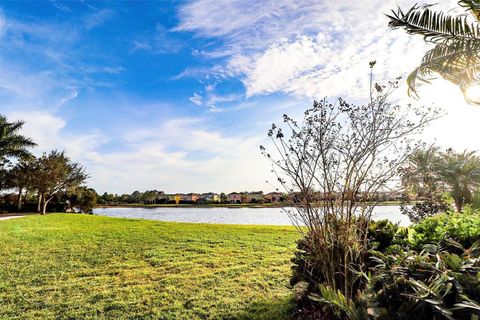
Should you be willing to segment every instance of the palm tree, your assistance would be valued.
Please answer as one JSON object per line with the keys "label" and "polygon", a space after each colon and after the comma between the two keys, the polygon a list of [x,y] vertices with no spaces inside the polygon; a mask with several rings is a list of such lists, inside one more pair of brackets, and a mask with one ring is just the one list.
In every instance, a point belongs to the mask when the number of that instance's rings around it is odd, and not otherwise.
{"label": "palm tree", "polygon": [[458,86],[461,90],[467,102],[474,104],[480,104],[480,94],[472,94],[480,88],[480,0],[462,0],[458,2],[459,6],[465,9],[466,14],[454,16],[450,14],[433,10],[431,5],[420,6],[415,5],[406,11],[399,9],[386,16],[390,19],[389,26],[394,29],[403,28],[410,34],[424,35],[425,41],[432,43],[436,46],[425,54],[419,67],[414,70],[407,78],[407,82],[409,89],[409,95],[418,97],[417,89],[420,84],[428,83],[438,75]]}
{"label": "palm tree", "polygon": [[423,35],[427,41],[438,43],[443,43],[449,40],[480,40],[479,20],[480,14],[480,1],[476,0],[462,0],[458,2],[459,6],[465,8],[466,13],[469,13],[471,17],[467,15],[461,15],[453,16],[440,11],[431,10],[432,5],[426,5],[420,6],[416,4],[407,11],[403,11],[400,7],[397,11],[392,10],[392,14],[386,16],[390,19],[389,26],[393,28],[404,28],[410,34],[414,34]]}
{"label": "palm tree", "polygon": [[24,124],[24,121],[8,122],[6,116],[0,115],[0,167],[10,158],[23,159],[27,159],[31,157],[31,153],[27,149],[36,145],[31,139],[23,136],[18,133]]}
{"label": "palm tree", "polygon": [[472,191],[476,189],[480,186],[480,158],[473,152],[464,151],[461,153],[456,153],[449,149],[441,160],[438,166],[438,173],[443,182],[451,188],[451,195],[454,200],[457,211],[461,213],[464,203],[471,203],[472,197]]}
{"label": "palm tree", "polygon": [[417,149],[408,157],[408,166],[402,171],[402,184],[415,193],[431,196],[439,191],[439,179],[436,173],[436,169],[439,158],[439,149],[436,145],[431,145],[425,149]]}
{"label": "palm tree", "polygon": [[[404,198],[401,204],[401,210],[403,214],[407,215],[412,222],[419,222],[426,217],[431,216],[444,211],[448,208],[443,199],[443,194],[444,190],[442,181],[438,173],[439,162],[441,159],[439,149],[436,145],[431,145],[425,148],[417,148],[409,157],[407,163],[400,171],[402,185],[405,189]],[[417,196],[417,200],[421,199],[423,201],[418,201],[413,204],[410,203],[410,193]]]}

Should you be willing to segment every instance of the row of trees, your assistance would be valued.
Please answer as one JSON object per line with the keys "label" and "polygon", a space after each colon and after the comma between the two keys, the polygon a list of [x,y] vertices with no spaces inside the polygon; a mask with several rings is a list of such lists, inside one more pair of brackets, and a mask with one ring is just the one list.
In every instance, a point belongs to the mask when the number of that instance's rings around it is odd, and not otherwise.
{"label": "row of trees", "polygon": [[[130,194],[115,194],[106,192],[99,196],[98,197],[98,203],[107,205],[128,204],[163,204],[170,203],[174,204],[176,200],[170,200],[169,196],[162,191],[152,190],[147,190],[143,192],[139,191],[135,191]],[[219,193],[219,203],[228,203],[228,196],[224,193]]]}
{"label": "row of trees", "polygon": [[446,210],[448,206],[446,199],[447,195],[452,198],[457,211],[461,212],[465,204],[471,204],[474,199],[474,193],[480,186],[480,159],[475,152],[464,151],[462,152],[456,152],[450,149],[443,152],[435,145],[416,149],[410,157],[407,164],[402,168],[401,173],[402,183],[406,193],[410,195],[413,194],[418,197],[422,201],[410,206],[403,205],[402,210],[412,221],[417,222],[427,216],[430,216]]}
{"label": "row of trees", "polygon": [[152,190],[148,190],[143,192],[135,191],[130,194],[123,194],[121,195],[109,193],[106,192],[98,197],[98,203],[101,204],[111,205],[118,204],[155,204],[164,203],[165,193],[162,191]]}
{"label": "row of trees", "polygon": [[37,203],[37,211],[45,215],[49,203],[61,194],[68,197],[66,209],[72,209],[72,205],[76,205],[87,211],[91,211],[96,195],[93,190],[87,189],[84,185],[88,175],[82,165],[71,160],[64,151],[53,150],[38,157],[34,156],[29,150],[37,145],[29,138],[23,136],[19,133],[25,122],[21,121],[9,122],[5,116],[0,115],[0,171],[1,179],[0,190],[16,190],[17,196],[17,210],[21,211],[24,199],[33,195]]}

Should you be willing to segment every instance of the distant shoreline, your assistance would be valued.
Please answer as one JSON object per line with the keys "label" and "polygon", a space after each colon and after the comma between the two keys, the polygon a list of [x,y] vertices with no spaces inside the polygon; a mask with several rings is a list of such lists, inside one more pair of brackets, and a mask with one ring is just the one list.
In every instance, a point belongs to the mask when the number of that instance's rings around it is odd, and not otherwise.
{"label": "distant shoreline", "polygon": [[[98,205],[94,208],[163,208],[161,207],[170,208],[276,208],[291,207],[292,205],[287,203],[263,204],[247,203],[245,204],[129,204],[107,205]],[[387,201],[376,204],[378,206],[399,206],[401,201]]]}

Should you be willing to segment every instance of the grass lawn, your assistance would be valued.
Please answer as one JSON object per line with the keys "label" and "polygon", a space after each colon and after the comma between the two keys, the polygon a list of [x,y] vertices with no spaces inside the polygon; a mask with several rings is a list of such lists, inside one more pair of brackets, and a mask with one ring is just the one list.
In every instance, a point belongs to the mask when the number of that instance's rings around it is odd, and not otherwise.
{"label": "grass lawn", "polygon": [[298,234],[293,228],[286,227],[218,225],[171,223],[68,214],[52,214],[45,216],[34,215],[0,222],[0,319],[220,319],[285,319],[291,305],[291,291],[287,288],[290,274],[290,261]]}

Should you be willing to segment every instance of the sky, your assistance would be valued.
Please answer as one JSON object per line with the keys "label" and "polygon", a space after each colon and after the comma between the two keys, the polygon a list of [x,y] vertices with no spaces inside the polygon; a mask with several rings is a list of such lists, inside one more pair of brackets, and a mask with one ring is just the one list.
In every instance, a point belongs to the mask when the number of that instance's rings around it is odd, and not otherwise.
{"label": "sky", "polygon": [[[341,97],[360,102],[368,96],[368,62],[376,59],[375,80],[384,81],[406,75],[418,65],[429,46],[421,37],[410,36],[401,30],[392,31],[384,14],[399,5],[407,9],[418,1],[384,1],[378,0],[348,1],[296,0],[261,1],[255,0],[210,0],[138,2],[52,1],[0,2],[0,112],[12,120],[22,119],[26,123],[22,132],[37,142],[36,155],[54,149],[65,150],[73,160],[81,162],[90,174],[88,184],[99,192],[122,193],[153,189],[168,192],[226,192],[252,190],[275,190],[270,163],[260,155],[259,145],[268,143],[266,134],[272,122],[280,122],[284,113],[297,117],[316,99]],[[435,105],[443,108],[446,115],[425,131],[421,139],[457,149],[480,150],[479,106],[466,105],[458,88],[442,80],[421,88],[419,101],[408,97],[404,86],[399,88],[395,99],[404,104]],[[456,1],[446,1],[439,6],[454,7]]]}

